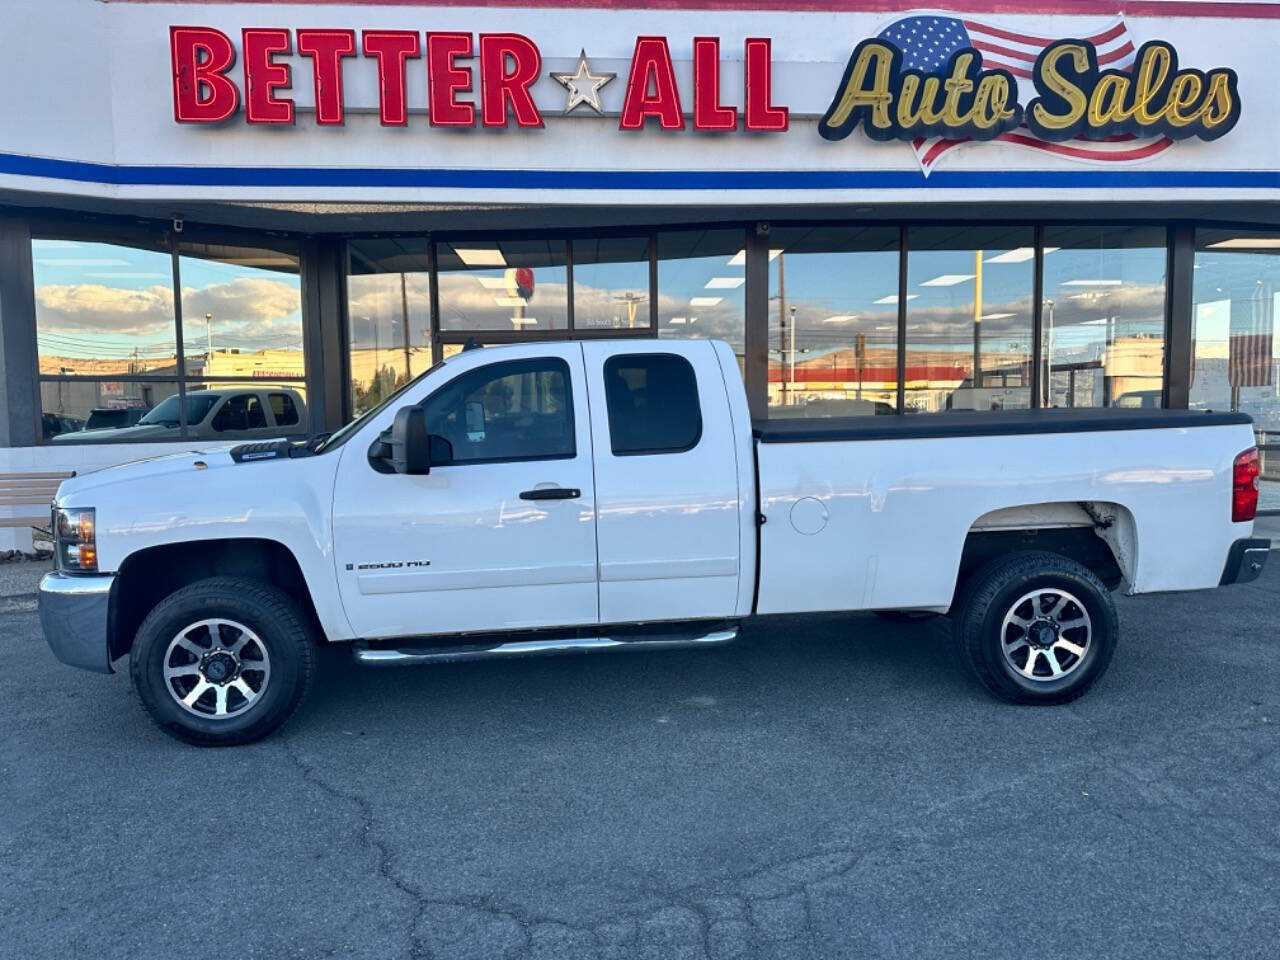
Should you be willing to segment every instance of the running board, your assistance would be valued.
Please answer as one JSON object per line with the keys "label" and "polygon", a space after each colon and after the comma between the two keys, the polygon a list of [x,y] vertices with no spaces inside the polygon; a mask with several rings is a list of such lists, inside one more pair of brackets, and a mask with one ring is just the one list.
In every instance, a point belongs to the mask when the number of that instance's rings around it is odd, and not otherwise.
{"label": "running board", "polygon": [[721,645],[734,641],[740,630],[735,626],[696,635],[682,636],[659,635],[653,639],[620,639],[609,637],[550,638],[508,642],[490,646],[421,647],[405,649],[371,648],[363,640],[353,646],[353,660],[365,666],[399,666],[450,663],[576,653],[694,649]]}

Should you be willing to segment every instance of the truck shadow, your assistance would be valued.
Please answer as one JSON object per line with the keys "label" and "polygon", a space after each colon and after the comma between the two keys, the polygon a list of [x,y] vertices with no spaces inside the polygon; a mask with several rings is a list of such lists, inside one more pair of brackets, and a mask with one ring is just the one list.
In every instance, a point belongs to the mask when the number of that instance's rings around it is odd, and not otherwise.
{"label": "truck shadow", "polygon": [[821,705],[857,703],[860,710],[873,710],[891,700],[900,710],[905,700],[928,705],[983,697],[949,654],[949,622],[944,618],[909,624],[888,623],[869,614],[763,618],[745,627],[739,641],[722,648],[694,651],[604,653],[398,668],[364,668],[349,661],[345,648],[326,649],[317,683],[304,711],[290,723],[291,730],[334,722],[388,734],[407,720],[482,726],[497,722],[534,728],[571,718],[575,724],[660,721],[675,708],[740,717],[763,711],[776,715],[781,704],[810,708]]}

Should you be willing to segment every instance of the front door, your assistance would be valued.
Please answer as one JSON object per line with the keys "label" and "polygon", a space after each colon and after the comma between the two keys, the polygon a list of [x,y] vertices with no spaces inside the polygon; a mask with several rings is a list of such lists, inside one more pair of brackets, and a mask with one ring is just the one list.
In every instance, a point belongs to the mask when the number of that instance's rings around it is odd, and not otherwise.
{"label": "front door", "polygon": [[[365,436],[345,446],[335,488],[333,524],[336,569],[345,610],[357,637],[375,638],[597,623],[598,613],[592,444],[581,346],[546,344],[534,357],[497,348],[468,351],[454,358],[425,380],[422,396],[404,398],[426,404],[428,431],[448,444],[433,441],[433,461],[429,475],[411,476],[379,472],[368,460]],[[394,409],[381,414],[390,423]]]}

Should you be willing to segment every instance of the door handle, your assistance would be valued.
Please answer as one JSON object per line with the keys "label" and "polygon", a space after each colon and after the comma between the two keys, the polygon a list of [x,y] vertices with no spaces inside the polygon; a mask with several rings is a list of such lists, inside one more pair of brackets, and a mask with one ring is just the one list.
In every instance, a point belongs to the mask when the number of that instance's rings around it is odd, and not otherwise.
{"label": "door handle", "polygon": [[518,496],[523,500],[559,500],[576,499],[581,497],[581,490],[577,488],[547,487],[523,491]]}

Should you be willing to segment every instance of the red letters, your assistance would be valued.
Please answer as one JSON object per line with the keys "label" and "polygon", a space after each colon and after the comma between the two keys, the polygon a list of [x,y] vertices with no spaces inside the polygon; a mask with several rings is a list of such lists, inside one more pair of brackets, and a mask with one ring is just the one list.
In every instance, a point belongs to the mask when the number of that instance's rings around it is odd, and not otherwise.
{"label": "red letters", "polygon": [[219,123],[233,115],[239,105],[239,90],[226,74],[234,64],[235,52],[230,38],[220,31],[210,28],[171,26],[170,31],[175,121],[181,123]]}
{"label": "red letters", "polygon": [[736,107],[720,105],[720,42],[718,37],[698,37],[693,39],[694,115],[694,129],[700,131],[731,131],[737,128],[738,113]]}
{"label": "red letters", "polygon": [[[526,37],[518,34],[481,34],[479,38],[482,106],[482,124],[487,127],[505,127],[507,120],[506,105],[510,103],[518,127],[542,127],[543,121],[529,89],[541,74],[541,58],[537,46]],[[508,64],[513,67],[508,73]]]}
{"label": "red letters", "polygon": [[745,126],[746,130],[780,132],[788,129],[789,111],[785,106],[780,107],[771,105],[771,41],[767,38],[748,38],[745,43]]}
{"label": "red letters", "polygon": [[316,123],[323,125],[333,125],[342,124],[344,119],[342,58],[355,55],[355,34],[353,30],[332,30],[304,29],[297,32],[297,46],[299,53],[312,58],[316,109]]}
{"label": "red letters", "polygon": [[[531,38],[515,33],[479,34],[460,32],[426,33],[404,30],[364,30],[358,50],[377,62],[380,122],[385,126],[405,126],[408,122],[410,91],[406,61],[426,55],[428,121],[436,127],[475,127],[478,107],[484,127],[543,128],[543,119],[533,92],[542,75],[541,53]],[[246,122],[253,124],[294,124],[291,69],[286,57],[293,52],[293,31],[282,28],[244,28],[240,51],[243,87],[230,77],[237,51],[228,35],[211,27],[170,26],[174,119],[180,123],[218,123],[234,115],[243,97]],[[741,106],[723,102],[720,38],[703,36],[692,38],[693,129],[700,133],[738,130],[740,113],[746,131],[777,132],[789,129],[789,108],[772,102],[770,39],[746,38],[744,56],[744,101]],[[664,131],[686,128],[680,92],[667,37],[639,36],[636,42],[624,93],[619,130],[642,130],[652,117]],[[336,125],[345,122],[344,59],[358,55],[355,29],[297,29],[297,54],[311,58],[317,125]],[[479,64],[479,104],[463,96],[476,89],[475,66],[465,62],[474,56]]]}
{"label": "red letters", "polygon": [[362,38],[363,55],[376,57],[379,79],[379,93],[380,123],[385,126],[407,124],[406,58],[417,58],[420,54],[420,42],[418,32],[385,30],[387,31],[364,31]]}
{"label": "red letters", "polygon": [[457,67],[455,60],[460,57],[471,57],[473,50],[472,34],[468,33],[427,33],[426,39],[429,86],[429,113],[431,126],[474,126],[475,112],[473,104],[457,101],[455,93],[471,91],[472,87],[471,67]]}
{"label": "red letters", "polygon": [[273,55],[277,53],[290,53],[292,49],[290,30],[285,29],[263,28],[245,28],[242,32],[242,53],[244,64],[246,119],[248,123],[279,124],[294,124],[294,101],[290,98],[275,98],[272,91],[281,87],[288,89],[291,85],[291,71],[289,65],[275,62]]}
{"label": "red letters", "polygon": [[[637,38],[628,80],[619,128],[623,130],[641,130],[648,116],[657,117],[663,130],[684,129],[684,119],[669,48],[666,37],[643,36]],[[652,84],[653,94],[649,92]]]}

